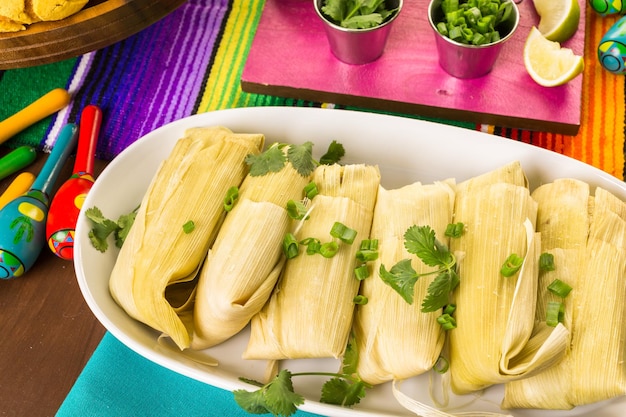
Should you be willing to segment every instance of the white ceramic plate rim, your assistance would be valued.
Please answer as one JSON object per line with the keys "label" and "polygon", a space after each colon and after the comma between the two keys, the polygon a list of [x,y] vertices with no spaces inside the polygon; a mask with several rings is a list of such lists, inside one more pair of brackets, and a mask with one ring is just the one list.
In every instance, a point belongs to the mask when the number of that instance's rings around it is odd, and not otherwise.
{"label": "white ceramic plate rim", "polygon": [[[596,168],[560,154],[531,145],[464,128],[407,118],[345,110],[291,107],[254,107],[231,109],[199,114],[170,123],[144,136],[131,145],[109,164],[98,178],[84,203],[83,208],[99,207],[107,217],[115,218],[132,210],[138,205],[160,161],[166,158],[174,144],[188,127],[222,125],[238,132],[259,132],[265,134],[267,144],[276,141],[298,143],[312,141],[319,156],[333,139],[343,143],[347,151],[345,163],[360,162],[378,164],[381,169],[383,185],[389,188],[405,185],[418,180],[426,183],[447,178],[461,181],[518,159],[528,176],[532,188],[557,178],[570,177],[586,181],[594,187],[601,186],[626,200],[626,185],[618,179]],[[77,226],[74,263],[80,289],[90,309],[107,330],[128,347],[148,359],[170,370],[226,390],[251,387],[236,379],[241,376],[260,378],[261,361],[245,362],[234,356],[246,342],[245,332],[211,350],[210,354],[227,364],[231,361],[235,370],[207,367],[190,360],[179,352],[165,348],[157,343],[158,334],[127,316],[109,295],[107,282],[117,251],[112,248],[103,255],[92,247],[87,236],[90,226],[81,211]],[[388,384],[370,391],[363,402],[352,410],[318,403],[319,381],[299,383],[294,382],[297,390],[305,395],[308,401],[299,409],[324,415],[343,416],[380,416],[413,415],[396,404]],[[583,415],[592,409],[597,417],[616,417],[624,414],[626,407],[620,399],[570,411],[548,411],[519,410],[507,411],[514,416],[568,416]],[[296,372],[298,367],[324,366],[334,370],[336,362],[328,360],[288,362],[286,367]],[[483,410],[499,395],[496,389],[485,397],[487,402],[472,405],[465,410]],[[407,382],[409,390],[423,386],[425,375]]]}

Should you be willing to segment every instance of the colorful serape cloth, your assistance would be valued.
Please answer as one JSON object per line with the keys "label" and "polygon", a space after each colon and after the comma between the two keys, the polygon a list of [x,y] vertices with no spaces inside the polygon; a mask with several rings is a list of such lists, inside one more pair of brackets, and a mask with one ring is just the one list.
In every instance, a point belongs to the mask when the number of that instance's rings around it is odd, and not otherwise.
{"label": "colorful serape cloth", "polygon": [[[323,106],[319,103],[246,93],[241,90],[240,78],[256,27],[263,10],[264,0],[190,0],[167,17],[128,39],[98,51],[57,63],[37,67],[4,71],[0,72],[0,120],[11,115],[53,88],[60,87],[68,89],[73,97],[72,104],[56,115],[48,118],[19,134],[6,144],[12,147],[29,143],[47,151],[52,146],[61,126],[68,122],[79,122],[80,112],[86,104],[98,104],[104,111],[104,122],[96,156],[105,160],[112,159],[131,143],[152,130],[174,120],[193,114],[234,107],[257,106]],[[581,128],[576,136],[437,120],[537,145],[572,157],[595,166],[619,178],[624,179],[625,94],[624,77],[614,75],[601,68],[596,57],[596,49],[600,39],[618,17],[600,17],[590,9],[588,13]]]}

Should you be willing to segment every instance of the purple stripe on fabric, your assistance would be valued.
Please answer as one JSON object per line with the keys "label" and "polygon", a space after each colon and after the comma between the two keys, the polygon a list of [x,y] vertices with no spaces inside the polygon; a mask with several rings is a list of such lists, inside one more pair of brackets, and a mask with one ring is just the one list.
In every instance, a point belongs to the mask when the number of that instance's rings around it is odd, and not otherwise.
{"label": "purple stripe on fabric", "polygon": [[220,33],[220,28],[230,8],[229,0],[190,0],[162,20],[125,40],[95,52],[87,72],[79,79],[72,80],[78,87],[69,121],[75,120],[84,106],[90,103],[97,104],[103,109],[104,115],[96,156],[102,159],[111,159],[133,142],[150,131],[172,121],[192,114],[196,100],[201,91],[206,72]]}

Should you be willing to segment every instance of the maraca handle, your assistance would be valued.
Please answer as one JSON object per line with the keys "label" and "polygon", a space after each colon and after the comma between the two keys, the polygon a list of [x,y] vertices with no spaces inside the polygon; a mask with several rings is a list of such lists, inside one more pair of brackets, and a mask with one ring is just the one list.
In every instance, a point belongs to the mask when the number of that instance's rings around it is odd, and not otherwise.
{"label": "maraca handle", "polygon": [[88,105],[82,110],[79,128],[78,146],[76,159],[74,167],[74,173],[80,173],[93,174],[93,169],[95,154],[102,118],[102,111],[98,106],[92,105]]}
{"label": "maraca handle", "polygon": [[67,105],[70,100],[70,95],[66,90],[58,88],[51,91],[0,123],[0,143],[4,142],[27,127],[48,116],[58,111]]}
{"label": "maraca handle", "polygon": [[618,2],[609,0],[589,0],[589,4],[593,10],[602,16],[617,14],[626,14],[626,4],[623,0]]}
{"label": "maraca handle", "polygon": [[59,134],[52,150],[31,188],[31,190],[39,191],[48,197],[53,186],[63,166],[76,145],[78,128],[75,124],[69,123],[62,128]]}

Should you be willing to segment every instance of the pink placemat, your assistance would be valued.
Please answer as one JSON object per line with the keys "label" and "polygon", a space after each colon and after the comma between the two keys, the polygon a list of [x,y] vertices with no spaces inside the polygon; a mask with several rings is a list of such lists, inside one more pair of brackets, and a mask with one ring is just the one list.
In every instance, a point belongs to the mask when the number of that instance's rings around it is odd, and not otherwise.
{"label": "pink placemat", "polygon": [[[550,88],[538,86],[526,72],[523,61],[523,47],[531,27],[539,22],[532,0],[523,0],[518,5],[521,14],[518,30],[504,46],[492,72],[480,78],[464,80],[449,76],[439,65],[432,32],[427,17],[428,0],[405,0],[403,10],[392,28],[385,52],[376,62],[363,65],[349,65],[338,60],[330,51],[322,23],[315,12],[312,0],[267,0],[241,79],[242,89],[247,92],[286,97],[387,111],[524,129],[554,132],[574,135],[578,132],[581,117],[582,75],[562,86]],[[586,6],[585,0],[579,0],[581,11],[579,28],[575,36],[563,44],[581,56],[584,50]]]}

